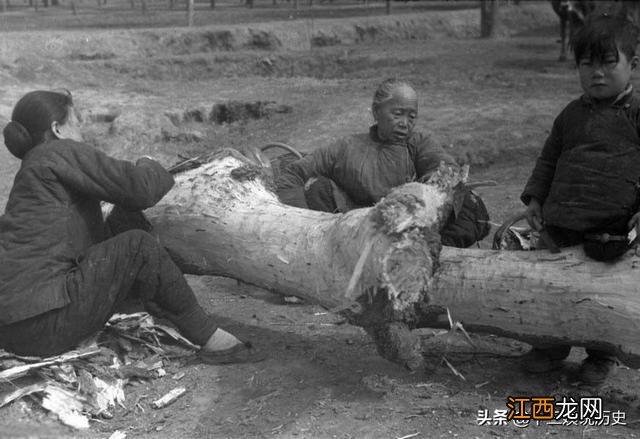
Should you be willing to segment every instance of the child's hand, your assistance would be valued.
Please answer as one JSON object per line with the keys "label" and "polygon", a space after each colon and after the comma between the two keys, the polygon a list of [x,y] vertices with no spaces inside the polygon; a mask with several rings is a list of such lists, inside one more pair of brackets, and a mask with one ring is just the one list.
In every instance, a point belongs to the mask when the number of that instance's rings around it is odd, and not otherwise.
{"label": "child's hand", "polygon": [[630,232],[635,226],[637,236],[640,236],[640,212],[638,212],[629,220],[628,224],[628,228]]}
{"label": "child's hand", "polygon": [[528,223],[534,230],[539,231],[542,229],[542,210],[540,202],[536,198],[531,198],[529,203],[525,212],[525,216]]}

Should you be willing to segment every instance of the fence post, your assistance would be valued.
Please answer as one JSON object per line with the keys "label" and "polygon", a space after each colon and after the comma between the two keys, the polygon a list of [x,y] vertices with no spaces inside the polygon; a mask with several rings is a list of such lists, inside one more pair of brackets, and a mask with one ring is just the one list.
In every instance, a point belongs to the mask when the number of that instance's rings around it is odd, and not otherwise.
{"label": "fence post", "polygon": [[193,25],[194,5],[194,0],[187,0],[187,26],[190,27]]}

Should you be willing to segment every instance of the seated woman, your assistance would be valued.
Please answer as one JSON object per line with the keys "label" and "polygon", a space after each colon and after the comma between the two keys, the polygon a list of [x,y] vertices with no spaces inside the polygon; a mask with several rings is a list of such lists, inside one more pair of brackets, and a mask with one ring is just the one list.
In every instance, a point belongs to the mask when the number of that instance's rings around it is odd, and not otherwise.
{"label": "seated woman", "polygon": [[[441,161],[456,166],[455,159],[436,146],[426,135],[414,131],[418,110],[417,93],[407,82],[388,78],[378,88],[373,97],[372,112],[376,123],[365,133],[348,136],[327,147],[318,149],[307,156],[292,163],[285,168],[278,180],[278,194],[282,202],[293,206],[328,212],[344,212],[356,208],[372,206],[395,187],[413,181],[427,179],[439,166]],[[483,201],[469,190],[461,203],[453,209],[455,213],[441,232],[443,245],[466,247],[484,238],[489,232],[488,216]]]}
{"label": "seated woman", "polygon": [[149,158],[141,158],[135,163],[113,159],[83,142],[70,92],[32,91],[21,98],[14,108],[11,119],[3,131],[5,144],[11,153],[22,161],[11,190],[4,214],[0,219],[0,348],[22,355],[50,356],[64,352],[100,330],[119,304],[135,292],[151,314],[167,318],[191,341],[202,346],[199,355],[202,361],[215,364],[253,361],[260,358],[249,346],[216,325],[215,320],[202,309],[182,274],[166,252],[151,235],[140,230],[131,230],[109,238],[99,203],[104,200],[127,210],[139,210],[154,206],[174,184],[172,176],[157,162]]}

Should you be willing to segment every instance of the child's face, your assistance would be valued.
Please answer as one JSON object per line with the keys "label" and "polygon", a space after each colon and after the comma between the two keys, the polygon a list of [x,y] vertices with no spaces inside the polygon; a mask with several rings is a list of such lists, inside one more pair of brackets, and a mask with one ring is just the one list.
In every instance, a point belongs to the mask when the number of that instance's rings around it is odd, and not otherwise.
{"label": "child's face", "polygon": [[618,50],[617,57],[615,52],[607,53],[602,60],[591,59],[588,53],[578,61],[578,69],[581,85],[585,93],[591,97],[597,99],[604,99],[616,97],[625,89],[630,80],[632,72],[635,68],[638,62],[638,57],[634,57],[629,60],[626,55]]}
{"label": "child's face", "polygon": [[391,98],[381,103],[378,107],[374,109],[374,117],[378,126],[378,136],[384,141],[390,141],[394,143],[401,143],[405,142],[412,132],[414,127],[418,109],[417,96],[414,90],[408,87],[398,87],[394,90]]}

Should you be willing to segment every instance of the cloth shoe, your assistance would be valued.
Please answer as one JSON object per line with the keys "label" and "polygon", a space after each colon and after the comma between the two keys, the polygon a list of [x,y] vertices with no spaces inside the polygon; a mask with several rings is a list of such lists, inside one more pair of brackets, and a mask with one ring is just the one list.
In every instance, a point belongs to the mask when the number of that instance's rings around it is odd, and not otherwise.
{"label": "cloth shoe", "polygon": [[588,385],[595,386],[599,386],[603,384],[609,376],[613,375],[615,371],[617,363],[615,357],[607,356],[601,356],[589,355],[582,363],[579,372],[579,377],[582,382]]}
{"label": "cloth shoe", "polygon": [[563,361],[569,354],[571,347],[569,346],[555,346],[557,347],[545,348],[533,348],[521,357],[521,363],[524,370],[530,373],[539,374],[548,372],[559,369],[563,367]]}
{"label": "cloth shoe", "polygon": [[200,361],[207,364],[218,365],[248,363],[260,362],[266,359],[266,354],[255,349],[250,342],[243,342],[225,350],[215,351],[210,351],[200,350],[197,355]]}

